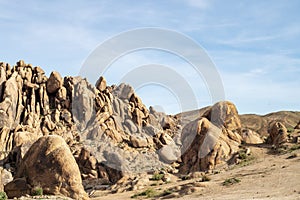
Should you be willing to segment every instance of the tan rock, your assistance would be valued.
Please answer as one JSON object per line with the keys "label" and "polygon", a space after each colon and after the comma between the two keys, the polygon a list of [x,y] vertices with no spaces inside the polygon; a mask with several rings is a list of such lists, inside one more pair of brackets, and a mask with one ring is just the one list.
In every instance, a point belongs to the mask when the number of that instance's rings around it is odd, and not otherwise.
{"label": "tan rock", "polygon": [[259,144],[263,143],[263,141],[259,134],[254,131],[253,131],[249,129],[243,129],[241,134],[242,138],[242,140],[244,143],[251,144]]}
{"label": "tan rock", "polygon": [[58,72],[54,71],[50,74],[49,80],[48,78],[47,83],[47,92],[51,94],[55,93],[61,88],[63,84],[63,80],[61,76]]}
{"label": "tan rock", "polygon": [[106,88],[107,86],[105,78],[102,76],[97,80],[96,84],[96,88],[100,91],[103,92]]}
{"label": "tan rock", "polygon": [[213,106],[202,116],[206,118],[219,128],[224,127],[229,130],[234,131],[239,131],[241,128],[241,122],[236,108],[234,104],[230,102],[226,101],[222,102],[219,102],[213,105]]}
{"label": "tan rock", "polygon": [[198,171],[206,171],[212,169],[217,165],[229,159],[232,154],[238,151],[240,143],[230,138],[234,135],[238,138],[238,134],[226,129],[221,129],[216,126],[210,122],[205,117],[190,123],[184,127],[182,135],[182,142],[183,146],[182,151],[184,152],[181,157],[182,161],[180,168],[180,173],[186,173]]}
{"label": "tan rock", "polygon": [[20,178],[25,177],[28,184],[32,187],[36,187],[38,186],[42,188],[45,194],[64,195],[76,199],[89,199],[83,188],[79,169],[77,164],[68,146],[63,139],[59,136],[50,135],[52,136],[47,136],[41,137],[38,141],[33,144],[26,154],[19,169],[18,170],[15,177]]}
{"label": "tan rock", "polygon": [[279,122],[273,121],[275,122],[270,123],[268,131],[269,135],[268,142],[274,145],[278,146],[282,144],[283,143],[287,142],[287,130],[285,126],[280,122]]}
{"label": "tan rock", "polygon": [[146,147],[148,146],[148,142],[146,138],[143,138],[139,136],[131,135],[130,138],[131,143],[133,147],[137,148],[141,148]]}

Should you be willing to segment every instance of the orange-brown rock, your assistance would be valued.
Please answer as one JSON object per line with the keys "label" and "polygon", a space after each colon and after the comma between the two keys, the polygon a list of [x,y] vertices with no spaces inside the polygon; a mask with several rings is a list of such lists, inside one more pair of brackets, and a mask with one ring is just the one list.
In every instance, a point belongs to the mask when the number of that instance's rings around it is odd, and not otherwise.
{"label": "orange-brown rock", "polygon": [[[65,142],[62,137],[53,135],[41,137],[37,142],[35,142],[27,152],[15,177],[15,180],[24,177],[31,188],[37,187],[41,187],[45,194],[64,195],[76,199],[89,199],[83,188],[79,169],[77,164],[68,146]],[[18,185],[13,183],[10,185],[9,190],[17,189]],[[11,198],[14,196],[8,196]]]}
{"label": "orange-brown rock", "polygon": [[63,80],[61,76],[58,72],[54,71],[50,74],[49,80],[48,78],[47,83],[47,92],[51,94],[54,93],[55,93],[61,88],[63,84]]}

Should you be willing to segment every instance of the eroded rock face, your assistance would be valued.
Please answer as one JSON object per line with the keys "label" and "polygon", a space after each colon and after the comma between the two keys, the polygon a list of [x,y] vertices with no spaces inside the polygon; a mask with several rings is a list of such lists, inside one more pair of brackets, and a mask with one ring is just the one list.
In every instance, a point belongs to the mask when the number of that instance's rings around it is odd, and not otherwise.
{"label": "eroded rock face", "polygon": [[276,146],[278,146],[286,142],[287,142],[287,130],[285,126],[280,122],[275,122],[277,121],[270,123],[268,131],[269,134],[268,143],[272,144]]}
{"label": "eroded rock face", "polygon": [[[54,135],[42,137],[30,147],[23,160],[20,167],[16,173],[15,180],[19,178],[26,178],[27,183],[31,188],[38,187],[42,187],[45,194],[64,195],[76,199],[89,199],[83,188],[79,169],[77,164],[68,146],[65,142],[62,137]],[[13,190],[10,187],[9,190]],[[17,184],[14,185],[17,187]]]}
{"label": "eroded rock face", "polygon": [[105,78],[102,76],[101,76],[96,83],[96,87],[99,91],[103,92],[106,88],[107,86]]}
{"label": "eroded rock face", "polygon": [[4,63],[0,63],[0,151],[5,152],[0,156],[5,162],[12,165],[17,172],[13,180],[6,188],[11,197],[28,194],[38,183],[46,193],[55,194],[61,194],[79,199],[86,197],[81,184],[81,179],[88,183],[97,182],[92,180],[104,179],[107,183],[115,183],[128,173],[137,173],[165,168],[176,171],[172,166],[178,166],[181,162],[181,172],[186,173],[193,171],[203,171],[211,169],[225,160],[235,152],[242,140],[240,135],[241,125],[235,106],[229,102],[221,102],[207,108],[197,115],[198,120],[185,118],[184,123],[180,123],[180,118],[155,111],[153,107],[148,110],[131,86],[124,84],[117,86],[107,86],[105,79],[101,76],[94,87],[87,80],[80,77],[68,77],[62,78],[57,72],[53,72],[48,79],[42,69],[21,61],[12,67]]}
{"label": "eroded rock face", "polygon": [[232,131],[240,131],[241,127],[241,122],[236,108],[234,104],[228,101],[222,101],[224,102],[219,102],[215,104],[205,113],[204,113],[203,117],[207,118],[210,121],[215,125],[220,128],[224,127],[225,128]]}
{"label": "eroded rock face", "polygon": [[206,171],[212,169],[217,165],[229,159],[231,154],[238,151],[241,138],[238,134],[231,131],[227,129],[222,129],[216,126],[207,119],[206,118],[202,118],[191,123],[184,127],[182,135],[183,153],[181,157],[182,161],[180,169],[180,173],[186,173],[198,171]]}
{"label": "eroded rock face", "polygon": [[63,84],[63,80],[60,74],[59,73],[54,71],[55,72],[52,72],[47,82],[47,92],[51,94],[55,93],[61,88]]}
{"label": "eroded rock face", "polygon": [[242,140],[244,143],[251,144],[262,144],[264,142],[258,133],[256,133],[256,132],[249,129],[243,129],[241,134],[242,138]]}

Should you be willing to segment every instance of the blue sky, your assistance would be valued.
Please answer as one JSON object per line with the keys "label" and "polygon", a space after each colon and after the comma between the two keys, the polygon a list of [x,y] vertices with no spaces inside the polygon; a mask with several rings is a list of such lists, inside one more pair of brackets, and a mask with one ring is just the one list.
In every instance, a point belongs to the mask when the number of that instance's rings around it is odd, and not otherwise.
{"label": "blue sky", "polygon": [[[48,74],[54,70],[59,72],[63,75],[78,75],[83,63],[90,53],[101,43],[111,37],[121,32],[137,28],[148,27],[158,27],[174,30],[189,36],[204,48],[215,64],[222,79],[225,90],[225,98],[235,103],[240,113],[256,113],[263,114],[280,110],[300,110],[299,98],[300,72],[300,2],[296,0],[283,1],[279,0],[268,0],[264,1],[252,0],[230,0],[226,1],[218,0],[151,0],[137,1],[97,0],[83,1],[75,0],[31,1],[8,1],[0,0],[0,22],[1,26],[0,41],[1,46],[0,55],[0,60],[12,64],[21,59],[34,65],[42,66]],[[190,66],[180,59],[161,51],[151,51],[147,50],[133,53],[125,56],[116,61],[105,75],[109,84],[115,84],[120,80],[121,74],[130,71],[132,67],[152,63],[157,63],[175,67],[178,72],[187,80],[195,92],[200,107],[213,103],[203,81],[189,72]],[[158,85],[149,85],[137,90],[146,105],[156,105],[169,113],[175,113],[181,110],[173,93]]]}

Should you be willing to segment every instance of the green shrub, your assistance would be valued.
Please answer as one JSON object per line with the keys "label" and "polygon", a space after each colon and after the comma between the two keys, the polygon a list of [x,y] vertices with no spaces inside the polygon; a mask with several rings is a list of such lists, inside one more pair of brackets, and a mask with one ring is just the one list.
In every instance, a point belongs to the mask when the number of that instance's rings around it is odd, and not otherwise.
{"label": "green shrub", "polygon": [[34,196],[39,196],[43,195],[43,189],[39,187],[37,187],[33,189],[32,194]]}
{"label": "green shrub", "polygon": [[294,145],[290,148],[289,152],[290,150],[290,152],[300,149],[300,145],[296,145],[298,144]]}
{"label": "green shrub", "polygon": [[7,200],[7,196],[5,192],[0,192],[0,200]]}
{"label": "green shrub", "polygon": [[222,185],[225,186],[227,186],[235,184],[241,182],[241,180],[237,178],[233,177],[235,178],[230,178],[225,180]]}
{"label": "green shrub", "polygon": [[294,132],[294,128],[290,127],[288,129],[287,127],[287,132],[290,133]]}
{"label": "green shrub", "polygon": [[150,198],[154,197],[158,195],[157,191],[153,190],[155,189],[149,188],[151,189],[148,189],[140,193],[136,194],[130,197],[132,198],[136,198],[140,196],[144,196],[148,198]]}
{"label": "green shrub", "polygon": [[247,156],[246,152],[242,151],[239,151],[238,154],[240,159],[243,160],[247,159],[248,155]]}
{"label": "green shrub", "polygon": [[150,180],[158,181],[162,179],[164,176],[164,174],[156,173],[155,172]]}

